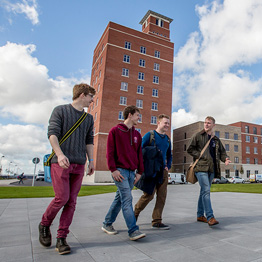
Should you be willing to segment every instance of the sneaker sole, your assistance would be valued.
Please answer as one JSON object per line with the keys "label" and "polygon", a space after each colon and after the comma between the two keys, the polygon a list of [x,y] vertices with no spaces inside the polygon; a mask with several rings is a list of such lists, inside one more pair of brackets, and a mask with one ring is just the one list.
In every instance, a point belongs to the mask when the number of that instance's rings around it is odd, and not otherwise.
{"label": "sneaker sole", "polygon": [[60,253],[59,254],[59,255],[63,255],[66,254],[71,253],[71,250],[67,250],[67,251],[60,252],[59,251],[58,248],[56,248],[54,249]]}
{"label": "sneaker sole", "polygon": [[130,236],[130,240],[135,241],[142,238],[146,237],[146,234],[141,234],[141,235],[134,237],[131,238]]}
{"label": "sneaker sole", "polygon": [[161,227],[163,228],[159,227],[153,227],[153,226],[150,228],[157,230],[168,230],[171,228],[169,227],[163,227],[165,228]]}
{"label": "sneaker sole", "polygon": [[114,235],[118,233],[117,231],[113,232],[108,231],[104,228],[103,227],[101,228],[102,230],[103,231],[108,234],[110,235]]}

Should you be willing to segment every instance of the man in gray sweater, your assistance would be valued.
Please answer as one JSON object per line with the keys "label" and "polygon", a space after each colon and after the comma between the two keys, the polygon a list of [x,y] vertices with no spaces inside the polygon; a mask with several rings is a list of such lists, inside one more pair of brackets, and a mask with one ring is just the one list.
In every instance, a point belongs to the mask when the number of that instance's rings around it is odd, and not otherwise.
{"label": "man in gray sweater", "polygon": [[88,114],[80,125],[60,147],[59,142],[65,134],[77,121],[84,114],[84,108],[89,106],[93,101],[93,97],[95,94],[95,89],[86,84],[74,85],[73,92],[73,101],[71,104],[61,105],[54,108],[49,121],[48,132],[48,137],[53,150],[55,154],[51,161],[51,171],[52,183],[55,194],[55,198],[50,203],[42,217],[39,227],[39,240],[42,245],[46,247],[51,246],[51,236],[50,227],[58,212],[63,208],[60,219],[59,226],[57,233],[57,238],[56,249],[61,255],[66,254],[71,252],[70,246],[66,243],[66,238],[69,231],[69,227],[72,221],[75,209],[77,197],[80,190],[85,169],[85,164],[88,156],[89,168],[87,175],[92,175],[94,171],[93,156],[93,129],[94,123],[92,115]]}

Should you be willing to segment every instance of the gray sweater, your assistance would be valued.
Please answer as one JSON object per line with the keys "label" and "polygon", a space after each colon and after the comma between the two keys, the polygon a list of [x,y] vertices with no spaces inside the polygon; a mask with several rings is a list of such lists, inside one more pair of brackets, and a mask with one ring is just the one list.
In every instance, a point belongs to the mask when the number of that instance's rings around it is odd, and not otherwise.
{"label": "gray sweater", "polygon": [[[88,114],[84,121],[80,125],[61,146],[61,149],[66,157],[69,159],[70,163],[80,164],[84,165],[86,161],[86,144],[93,144],[93,131],[94,123],[92,115]],[[49,120],[48,133],[48,139],[51,135],[55,135],[58,139],[59,142],[66,132],[74,125],[76,121],[80,118],[84,111],[79,111],[74,108],[71,104],[56,106],[53,111]],[[55,154],[50,163],[57,163],[57,157]]]}

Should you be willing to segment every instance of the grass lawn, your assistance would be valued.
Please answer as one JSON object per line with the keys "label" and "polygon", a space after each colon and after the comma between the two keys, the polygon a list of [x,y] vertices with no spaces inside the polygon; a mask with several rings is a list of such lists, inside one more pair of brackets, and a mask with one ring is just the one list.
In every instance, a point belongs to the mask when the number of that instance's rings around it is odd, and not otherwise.
{"label": "grass lawn", "polygon": [[211,188],[211,192],[232,192],[249,193],[257,193],[262,194],[262,183],[258,184],[254,183],[250,184],[212,184]]}
{"label": "grass lawn", "polygon": [[[54,192],[52,186],[38,186],[36,187],[0,187],[0,199],[19,198],[30,198],[49,197],[54,197]],[[79,193],[79,196],[85,196],[99,194],[107,193],[116,192],[117,189],[115,185],[109,185],[107,186],[82,186],[82,187]]]}

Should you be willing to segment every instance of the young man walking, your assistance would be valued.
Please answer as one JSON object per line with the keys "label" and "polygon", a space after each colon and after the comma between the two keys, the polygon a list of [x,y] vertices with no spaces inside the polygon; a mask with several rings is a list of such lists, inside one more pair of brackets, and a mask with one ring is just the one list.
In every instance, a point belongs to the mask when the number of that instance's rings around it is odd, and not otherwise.
{"label": "young man walking", "polygon": [[[170,121],[169,116],[162,114],[158,116],[157,128],[154,132],[154,137],[155,143],[158,149],[162,152],[163,170],[161,180],[157,182],[154,189],[153,194],[149,194],[143,191],[143,194],[138,201],[135,206],[135,211],[134,209],[136,220],[140,213],[148,204],[154,197],[156,192],[156,201],[155,206],[153,210],[152,217],[152,228],[155,229],[168,230],[169,226],[162,223],[162,215],[165,204],[167,194],[168,176],[168,171],[171,167],[172,159],[170,138],[165,134],[169,131]],[[151,133],[149,132],[144,135],[142,142],[142,146],[143,150],[146,146],[152,145],[154,141],[150,142]]]}
{"label": "young man walking", "polygon": [[123,214],[128,230],[130,240],[137,240],[146,236],[145,234],[140,232],[138,226],[137,226],[132,204],[132,194],[131,192],[136,182],[140,179],[141,175],[144,170],[141,144],[142,138],[139,132],[133,127],[138,124],[140,110],[134,106],[127,106],[124,110],[123,114],[124,116],[124,123],[121,123],[111,129],[109,133],[107,144],[107,159],[108,167],[112,174],[113,179],[117,187],[117,191],[113,202],[111,205],[103,223],[102,230],[108,234],[112,235],[117,233],[113,226],[119,212],[122,209]]}
{"label": "young man walking", "polygon": [[226,166],[231,162],[228,157],[225,149],[219,138],[213,135],[213,130],[215,126],[215,119],[209,115],[205,120],[204,125],[204,129],[194,135],[191,139],[187,152],[192,156],[194,161],[199,158],[201,151],[209,141],[209,145],[197,163],[194,169],[197,178],[200,186],[200,193],[198,201],[197,214],[197,221],[207,223],[210,227],[220,223],[215,219],[213,212],[211,204],[210,193],[210,188],[214,177],[221,178],[220,164],[220,160],[224,162]]}
{"label": "young man walking", "polygon": [[61,105],[54,108],[49,121],[48,132],[48,137],[53,150],[55,154],[51,160],[51,175],[53,188],[55,193],[55,197],[48,206],[39,225],[39,240],[42,245],[46,247],[50,247],[52,238],[50,228],[52,222],[62,207],[63,209],[60,218],[59,227],[57,233],[57,238],[56,249],[61,255],[66,254],[71,252],[70,246],[67,244],[66,239],[74,214],[76,204],[77,196],[81,187],[85,169],[85,165],[88,155],[89,167],[87,175],[92,175],[94,171],[93,158],[93,117],[88,113],[85,118],[78,128],[74,131],[64,143],[60,147],[59,142],[68,130],[76,123],[78,119],[84,115],[84,108],[89,106],[93,101],[93,97],[95,94],[95,89],[86,84],[74,85],[73,92],[73,101],[71,104]]}

